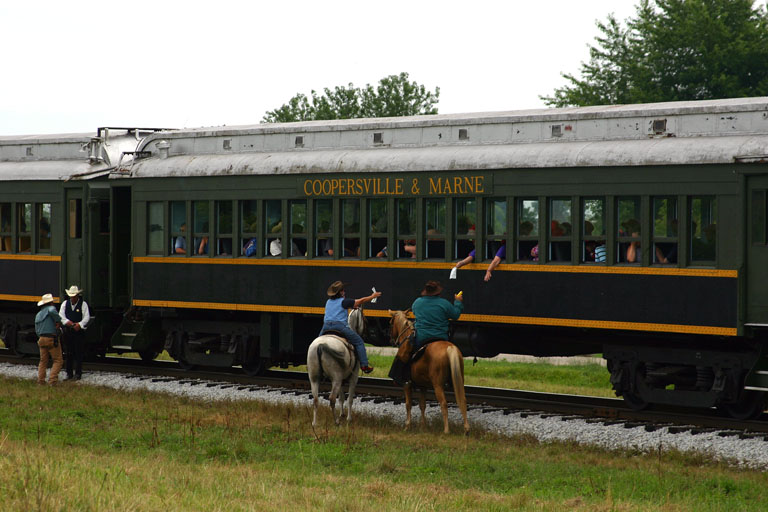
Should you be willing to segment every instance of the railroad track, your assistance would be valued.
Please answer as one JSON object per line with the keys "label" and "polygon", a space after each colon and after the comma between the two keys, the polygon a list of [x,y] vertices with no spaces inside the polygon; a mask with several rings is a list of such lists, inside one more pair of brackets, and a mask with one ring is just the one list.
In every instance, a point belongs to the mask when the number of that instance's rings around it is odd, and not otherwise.
{"label": "railroad track", "polygon": [[[470,408],[488,412],[516,413],[525,416],[559,417],[564,420],[579,419],[611,425],[624,424],[627,428],[643,426],[648,432],[667,427],[670,432],[688,432],[695,433],[716,431],[724,436],[761,437],[768,441],[768,421],[760,420],[742,421],[720,416],[713,410],[691,409],[687,410],[659,407],[643,411],[634,411],[626,407],[621,399],[535,392],[509,389],[465,386],[466,396]],[[118,358],[105,358],[99,361],[84,363],[85,370],[126,374],[134,378],[166,382],[175,381],[181,384],[260,389],[273,388],[284,393],[309,394],[309,382],[306,373],[273,370],[256,377],[247,376],[238,368],[223,372],[221,368],[198,368],[193,371],[181,369],[175,362],[154,361],[149,363],[136,359]],[[356,388],[356,401],[389,401],[403,404],[403,390],[388,379],[361,377]],[[22,365],[37,366],[37,358],[20,358],[0,350],[0,362]],[[452,393],[448,393],[449,406],[454,406]],[[428,392],[428,400],[434,402],[435,396]],[[320,388],[327,393],[329,385]]]}

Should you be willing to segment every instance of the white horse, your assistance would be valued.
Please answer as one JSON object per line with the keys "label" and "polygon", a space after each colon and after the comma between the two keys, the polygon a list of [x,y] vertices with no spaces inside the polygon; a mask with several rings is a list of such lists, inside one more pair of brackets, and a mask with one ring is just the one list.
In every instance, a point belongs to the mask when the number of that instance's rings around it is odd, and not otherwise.
{"label": "white horse", "polygon": [[[351,421],[354,390],[359,377],[359,361],[354,347],[339,336],[329,334],[325,334],[316,338],[309,347],[307,357],[307,366],[313,399],[313,428],[317,423],[319,385],[324,376],[331,380],[331,388],[329,399],[335,423],[339,425],[341,418],[344,414],[344,393],[342,387],[343,381],[348,378],[348,385],[347,422]],[[348,322],[351,329],[362,335],[365,329],[365,318],[361,308],[351,310],[348,316]],[[341,414],[337,417],[336,410],[336,395],[340,396]]]}

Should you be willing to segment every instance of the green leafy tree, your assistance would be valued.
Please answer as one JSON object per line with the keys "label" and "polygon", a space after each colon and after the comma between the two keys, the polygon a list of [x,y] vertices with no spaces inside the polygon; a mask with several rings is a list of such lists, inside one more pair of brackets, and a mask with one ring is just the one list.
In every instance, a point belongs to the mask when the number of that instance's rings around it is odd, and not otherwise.
{"label": "green leafy tree", "polygon": [[540,97],[546,104],[557,107],[695,100],[768,95],[768,14],[763,6],[755,8],[752,0],[641,0],[636,9],[636,15],[626,20],[626,27],[609,14],[607,21],[596,23],[602,34],[596,38],[597,46],[590,46],[590,61],[582,64],[580,77],[569,74],[562,75],[569,83],[564,87],[556,88],[553,95]]}
{"label": "green leafy tree", "polygon": [[346,86],[338,86],[332,89],[324,88],[323,95],[319,95],[315,90],[311,90],[311,99],[300,92],[280,107],[266,113],[261,121],[266,123],[359,118],[364,117],[391,117],[432,114],[438,114],[436,105],[439,100],[439,86],[433,92],[418,83],[409,81],[409,74],[404,72],[397,75],[391,75],[381,79],[376,87],[368,84],[363,88],[357,88],[351,83]]}

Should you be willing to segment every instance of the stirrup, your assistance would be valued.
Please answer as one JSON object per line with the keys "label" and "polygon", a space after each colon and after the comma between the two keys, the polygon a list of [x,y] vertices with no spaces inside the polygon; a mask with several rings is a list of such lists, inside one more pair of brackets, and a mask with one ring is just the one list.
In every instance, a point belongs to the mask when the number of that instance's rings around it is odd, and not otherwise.
{"label": "stirrup", "polygon": [[365,367],[361,367],[362,372],[366,374],[372,373],[371,372],[375,369],[371,366],[363,366]]}

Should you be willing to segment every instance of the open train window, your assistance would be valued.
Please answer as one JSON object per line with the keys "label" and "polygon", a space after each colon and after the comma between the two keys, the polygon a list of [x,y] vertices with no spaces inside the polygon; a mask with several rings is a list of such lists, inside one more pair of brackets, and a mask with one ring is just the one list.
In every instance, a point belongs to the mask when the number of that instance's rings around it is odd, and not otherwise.
{"label": "open train window", "polygon": [[215,223],[216,248],[215,255],[220,256],[231,256],[233,252],[233,205],[232,201],[215,201],[215,214],[216,218]]}
{"label": "open train window", "polygon": [[548,261],[563,262],[567,262],[571,260],[572,210],[571,199],[567,198],[552,198],[549,204],[549,214],[550,236]]}
{"label": "open train window", "polygon": [[517,229],[517,261],[539,261],[539,242],[538,238],[539,234],[539,201],[536,199],[519,199],[517,215],[518,220]]}
{"label": "open train window", "polygon": [[397,199],[397,229],[398,245],[396,254],[397,258],[416,258],[417,245],[416,244],[417,206],[415,199]]}
{"label": "open train window", "polygon": [[359,258],[360,254],[360,201],[357,199],[344,199],[342,202],[342,235],[343,249],[342,256],[345,257]]}
{"label": "open train window", "polygon": [[315,215],[315,230],[316,246],[314,256],[325,257],[333,256],[334,253],[333,248],[332,211],[332,201],[328,199],[319,199],[314,201]]}
{"label": "open train window", "polygon": [[0,252],[12,252],[12,224],[11,215],[12,207],[11,203],[0,203]]}
{"label": "open train window", "polygon": [[264,202],[264,242],[263,246],[266,255],[279,256],[282,254],[282,235],[283,231],[282,212],[281,200],[268,200]]}
{"label": "open train window", "polygon": [[460,198],[455,201],[455,222],[454,226],[455,250],[454,257],[462,259],[467,257],[471,251],[475,250],[475,241],[477,218],[477,201],[473,198]]}
{"label": "open train window", "polygon": [[370,229],[369,234],[369,251],[368,253],[370,257],[387,258],[388,254],[387,248],[388,226],[388,199],[372,199],[368,201]]}
{"label": "open train window", "polygon": [[425,221],[426,243],[426,251],[425,258],[432,259],[445,259],[446,210],[446,200],[443,198],[436,198],[425,200]]}
{"label": "open train window", "polygon": [[641,200],[639,196],[632,196],[630,197],[619,197],[617,203],[617,262],[626,263],[638,264],[642,263],[642,252],[640,248],[640,244],[642,231]]}
{"label": "open train window", "polygon": [[17,252],[22,253],[27,252],[31,252],[32,213],[32,203],[23,203],[17,205]]}
{"label": "open train window", "polygon": [[677,198],[670,196],[665,197],[653,197],[653,251],[652,258],[654,263],[663,264],[672,264],[677,263],[678,245],[678,227]]}
{"label": "open train window", "polygon": [[147,230],[147,253],[150,254],[160,255],[164,254],[164,242],[164,202],[147,202],[147,217],[148,221]]}
{"label": "open train window", "polygon": [[291,251],[290,256],[305,256],[307,247],[307,236],[308,232],[307,225],[307,204],[306,200],[296,200],[290,202],[290,231]]}
{"label": "open train window", "polygon": [[507,204],[505,198],[491,198],[486,201],[486,246],[485,257],[490,260],[496,255],[501,246],[506,243],[507,227]]}
{"label": "open train window", "polygon": [[258,255],[258,248],[260,244],[258,242],[258,208],[256,200],[245,200],[240,202],[240,246],[242,249],[242,255],[250,257]]}
{"label": "open train window", "polygon": [[41,203],[37,205],[37,215],[39,227],[38,234],[38,252],[45,253],[51,253],[51,203]]}
{"label": "open train window", "polygon": [[717,205],[715,196],[700,196],[690,198],[690,211],[689,215],[690,221],[690,260],[693,262],[706,262],[711,263],[715,262],[716,257]]}
{"label": "open train window", "polygon": [[170,210],[171,236],[171,253],[182,255],[187,253],[187,239],[186,210],[186,203],[183,201],[172,201],[169,206]]}
{"label": "open train window", "polygon": [[193,255],[202,256],[209,254],[210,224],[210,201],[193,201],[192,205],[193,219]]}
{"label": "open train window", "polygon": [[586,198],[582,200],[582,231],[581,254],[581,262],[587,262],[604,263],[606,260],[605,215],[605,198]]}
{"label": "open train window", "polygon": [[80,239],[82,235],[82,199],[69,199],[69,239]]}

